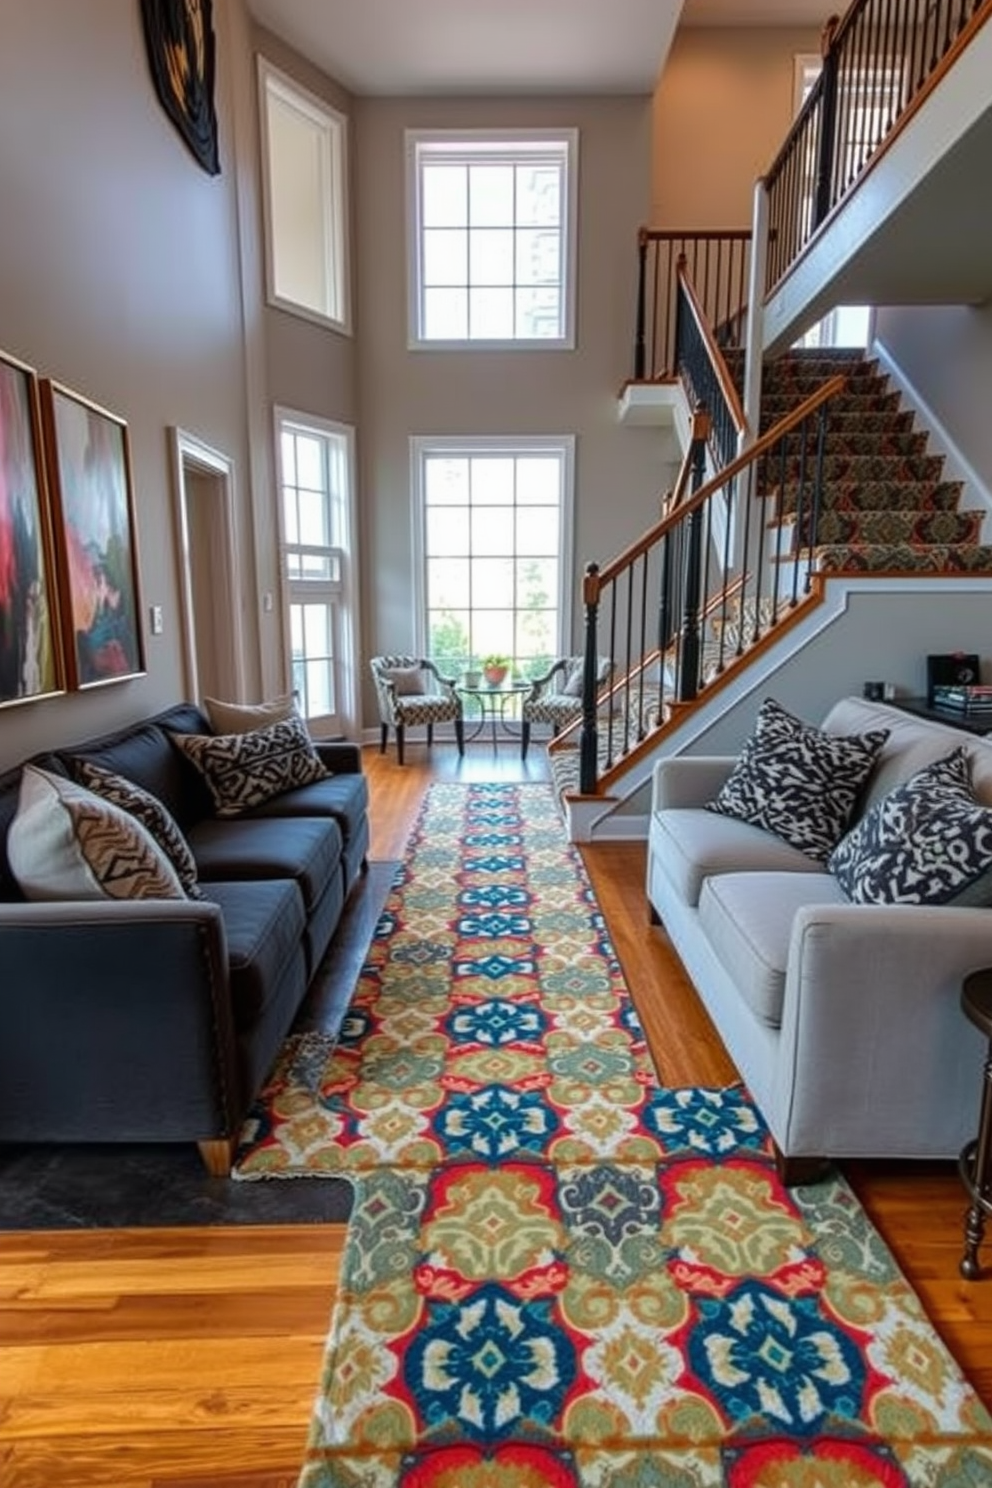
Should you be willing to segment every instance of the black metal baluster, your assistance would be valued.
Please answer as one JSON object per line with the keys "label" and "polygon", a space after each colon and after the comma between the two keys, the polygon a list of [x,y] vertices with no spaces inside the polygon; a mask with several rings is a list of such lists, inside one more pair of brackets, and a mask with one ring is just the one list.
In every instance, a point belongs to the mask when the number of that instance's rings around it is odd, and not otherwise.
{"label": "black metal baluster", "polygon": [[598,650],[597,633],[598,623],[598,595],[598,564],[591,562],[586,565],[585,600],[585,630],[582,725],[580,736],[580,792],[585,795],[595,794],[598,775],[598,745],[595,706],[591,705],[589,695],[590,666],[595,669]]}

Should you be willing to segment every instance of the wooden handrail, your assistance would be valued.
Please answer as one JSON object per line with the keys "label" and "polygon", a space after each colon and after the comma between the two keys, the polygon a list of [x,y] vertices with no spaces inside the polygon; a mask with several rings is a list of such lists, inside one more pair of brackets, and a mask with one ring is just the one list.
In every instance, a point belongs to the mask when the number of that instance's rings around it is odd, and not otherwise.
{"label": "wooden handrail", "polygon": [[707,437],[708,431],[697,433],[697,429],[702,427],[696,423],[700,416],[700,411],[696,410],[693,415],[692,430],[675,485],[665,498],[662,507],[662,518],[666,517],[674,513],[681,505],[692,474],[693,462],[693,444],[698,437]]}
{"label": "wooden handrail", "polygon": [[587,571],[584,580],[583,597],[586,605],[598,603],[601,590],[647,552],[692,511],[701,506],[738,474],[763,455],[779,441],[846,386],[847,378],[838,373],[789,414],[784,417],[688,499],[678,511],[668,514],[600,570]]}
{"label": "wooden handrail", "polygon": [[722,353],[705,316],[686,268],[684,255],[680,258],[677,270],[678,281],[685,294],[699,334],[705,345],[723,397],[739,434],[746,432],[748,426],[738,392],[731,378]]}
{"label": "wooden handrail", "polygon": [[750,241],[753,231],[749,228],[717,229],[693,229],[689,228],[671,229],[652,228],[645,225],[638,229],[638,241],[642,244],[651,241],[674,241],[695,239],[705,241],[727,240],[744,242]]}

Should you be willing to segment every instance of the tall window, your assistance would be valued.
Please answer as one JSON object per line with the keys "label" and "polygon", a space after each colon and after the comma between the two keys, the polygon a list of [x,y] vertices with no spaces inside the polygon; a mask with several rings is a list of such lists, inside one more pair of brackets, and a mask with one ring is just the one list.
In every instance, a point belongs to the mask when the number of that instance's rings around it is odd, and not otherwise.
{"label": "tall window", "polygon": [[418,571],[421,621],[427,653],[452,675],[493,655],[507,659],[523,676],[539,674],[568,646],[571,592],[571,536],[573,441],[569,438],[539,440],[414,440],[414,456],[418,511]]}
{"label": "tall window", "polygon": [[348,428],[301,419],[277,410],[281,502],[281,544],[291,680],[302,712],[310,722],[351,733],[358,716],[355,683],[357,656],[356,620],[357,602],[353,579],[352,433]]}
{"label": "tall window", "polygon": [[266,219],[268,295],[273,302],[327,322],[342,330],[349,330],[347,254],[347,195],[346,191],[347,121],[343,116],[259,58],[259,87],[264,149],[262,153]]}
{"label": "tall window", "polygon": [[457,134],[407,132],[408,185],[413,237],[410,265],[411,340],[413,344],[503,344],[511,342],[560,347],[574,345],[574,258],[577,131],[506,135],[482,131]]}

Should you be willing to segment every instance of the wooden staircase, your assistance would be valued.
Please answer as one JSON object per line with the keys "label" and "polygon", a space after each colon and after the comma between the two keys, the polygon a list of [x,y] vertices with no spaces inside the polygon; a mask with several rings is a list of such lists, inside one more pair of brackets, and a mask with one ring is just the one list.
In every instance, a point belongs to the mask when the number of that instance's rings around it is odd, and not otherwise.
{"label": "wooden staircase", "polygon": [[[982,541],[985,512],[962,509],[963,482],[945,479],[943,457],[929,452],[929,440],[875,361],[856,350],[791,350],[763,369],[761,435],[775,427],[839,373],[845,380],[843,390],[829,398],[823,423],[809,421],[791,441],[784,440],[756,462],[752,491],[766,536],[765,559],[772,578],[757,593],[712,597],[700,620],[700,683],[696,700],[664,703],[665,692],[620,673],[600,696],[597,711],[598,776],[596,794],[605,798],[617,791],[624,776],[697,706],[802,618],[821,599],[826,581],[843,576],[992,575],[992,546]],[[548,746],[553,778],[562,799],[579,794],[579,728],[576,724]],[[658,677],[674,665],[674,647],[641,663]],[[724,354],[731,377],[742,385],[745,354],[730,350]],[[819,476],[815,506],[810,506],[809,487],[814,470]]]}

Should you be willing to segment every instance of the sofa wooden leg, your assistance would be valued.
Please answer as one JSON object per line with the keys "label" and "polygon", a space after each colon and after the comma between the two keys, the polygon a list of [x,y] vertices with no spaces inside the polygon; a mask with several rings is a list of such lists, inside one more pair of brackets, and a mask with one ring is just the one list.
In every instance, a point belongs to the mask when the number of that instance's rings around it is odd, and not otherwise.
{"label": "sofa wooden leg", "polygon": [[662,918],[651,901],[649,899],[648,904],[648,920],[650,925],[660,926],[662,923]]}
{"label": "sofa wooden leg", "polygon": [[427,735],[427,744],[429,748],[433,743],[433,723],[429,722],[426,729]]}
{"label": "sofa wooden leg", "polygon": [[404,725],[398,723],[395,727],[397,748],[397,760],[399,765],[404,764]]}
{"label": "sofa wooden leg", "polygon": [[775,1161],[779,1177],[784,1186],[789,1187],[803,1186],[821,1181],[829,1175],[832,1165],[828,1158],[812,1156],[798,1156],[788,1157],[775,1145]]}
{"label": "sofa wooden leg", "polygon": [[521,759],[525,760],[527,756],[530,739],[531,725],[529,720],[526,719],[521,722]]}
{"label": "sofa wooden leg", "polygon": [[199,1141],[197,1145],[204,1165],[211,1176],[229,1178],[237,1143],[234,1138]]}
{"label": "sofa wooden leg", "polygon": [[459,718],[454,721],[454,725],[458,752],[460,756],[464,756],[464,726],[463,719]]}
{"label": "sofa wooden leg", "polygon": [[389,726],[385,723],[381,723],[380,749],[380,753],[384,754],[386,751],[388,739],[388,732]]}

